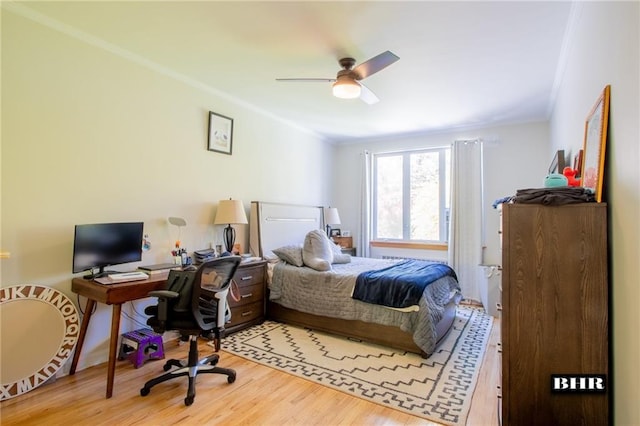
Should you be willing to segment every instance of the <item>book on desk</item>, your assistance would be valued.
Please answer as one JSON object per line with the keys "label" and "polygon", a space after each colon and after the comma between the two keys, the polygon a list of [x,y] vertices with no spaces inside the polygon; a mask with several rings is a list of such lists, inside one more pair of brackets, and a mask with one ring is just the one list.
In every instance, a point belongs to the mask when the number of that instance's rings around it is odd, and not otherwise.
{"label": "book on desk", "polygon": [[149,275],[154,275],[166,273],[173,269],[180,269],[182,266],[178,264],[168,263],[161,263],[163,264],[147,265],[141,266],[137,269]]}

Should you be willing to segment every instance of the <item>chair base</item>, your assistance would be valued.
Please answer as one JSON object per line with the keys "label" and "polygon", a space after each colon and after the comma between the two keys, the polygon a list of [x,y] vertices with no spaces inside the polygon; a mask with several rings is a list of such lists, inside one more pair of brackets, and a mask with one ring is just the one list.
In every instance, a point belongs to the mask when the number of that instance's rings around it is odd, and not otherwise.
{"label": "chair base", "polygon": [[[188,376],[188,388],[187,395],[184,401],[185,405],[189,406],[194,402],[195,394],[195,382],[198,374],[223,374],[227,376],[227,382],[231,383],[235,382],[236,374],[234,370],[216,366],[219,360],[219,354],[214,354],[199,360],[198,355],[197,340],[198,336],[192,335],[190,338],[190,344],[189,357],[188,361],[171,359],[166,362],[163,368],[167,373],[146,382],[144,386],[140,391],[140,396],[148,396],[152,387],[160,383],[182,376]],[[178,367],[176,370],[168,371],[173,367]]]}

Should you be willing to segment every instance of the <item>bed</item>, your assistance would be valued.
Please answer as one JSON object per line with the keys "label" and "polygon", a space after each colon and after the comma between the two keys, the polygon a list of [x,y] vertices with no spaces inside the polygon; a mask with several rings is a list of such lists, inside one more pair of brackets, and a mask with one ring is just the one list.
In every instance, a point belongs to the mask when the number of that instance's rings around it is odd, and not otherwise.
{"label": "bed", "polygon": [[273,253],[283,247],[301,246],[308,234],[323,228],[322,207],[256,202],[252,202],[250,220],[250,249],[253,255],[269,260],[269,269],[267,315],[269,319],[367,341],[427,356],[431,355],[452,326],[458,304],[462,298],[455,274],[440,277],[427,286],[415,304],[405,307],[390,307],[355,299],[358,294],[358,277],[369,271],[377,272],[405,261],[351,257],[347,263],[333,263],[329,271],[318,271],[307,266],[296,266],[297,262],[286,262]]}

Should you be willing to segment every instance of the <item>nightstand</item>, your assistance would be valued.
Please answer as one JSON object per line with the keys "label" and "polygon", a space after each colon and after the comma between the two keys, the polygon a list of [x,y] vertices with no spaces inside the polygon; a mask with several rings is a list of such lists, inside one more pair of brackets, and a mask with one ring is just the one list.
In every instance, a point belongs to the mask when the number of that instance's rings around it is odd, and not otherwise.
{"label": "nightstand", "polygon": [[356,256],[356,248],[354,247],[349,247],[347,248],[341,247],[341,250],[343,254],[348,254],[352,256]]}
{"label": "nightstand", "polygon": [[261,323],[265,320],[266,304],[266,261],[255,261],[240,264],[234,276],[234,280],[238,285],[240,301],[235,301],[229,296],[227,299],[231,314],[231,320],[225,326],[226,333],[229,334]]}
{"label": "nightstand", "polygon": [[340,236],[336,236],[331,238],[334,242],[334,243],[340,246],[342,253],[351,255],[352,256],[356,256],[356,249],[353,245],[353,240],[351,236],[346,237]]}

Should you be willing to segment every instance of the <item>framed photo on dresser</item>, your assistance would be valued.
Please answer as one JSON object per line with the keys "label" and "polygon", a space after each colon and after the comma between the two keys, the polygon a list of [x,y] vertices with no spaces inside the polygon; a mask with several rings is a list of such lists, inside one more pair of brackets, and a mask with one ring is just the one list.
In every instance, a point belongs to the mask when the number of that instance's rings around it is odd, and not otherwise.
{"label": "framed photo on dresser", "polygon": [[608,84],[599,96],[595,104],[587,117],[585,124],[585,130],[581,176],[582,187],[593,190],[596,202],[601,202],[603,197],[603,186],[605,171],[605,157],[608,128],[609,101],[610,95],[610,87]]}

